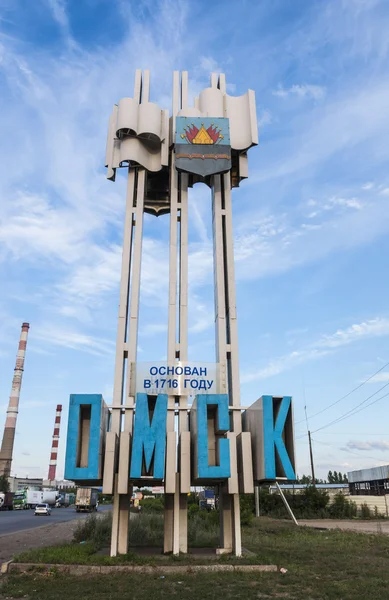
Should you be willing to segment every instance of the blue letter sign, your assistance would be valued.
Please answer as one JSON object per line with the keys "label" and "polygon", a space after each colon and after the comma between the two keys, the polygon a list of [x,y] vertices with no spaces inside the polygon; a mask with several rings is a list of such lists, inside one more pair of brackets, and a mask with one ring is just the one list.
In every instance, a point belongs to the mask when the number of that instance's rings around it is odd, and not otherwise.
{"label": "blue letter sign", "polygon": [[136,409],[134,423],[134,435],[133,440],[130,473],[130,479],[140,479],[142,474],[142,463],[144,454],[146,470],[149,472],[154,455],[154,461],[153,478],[163,480],[165,473],[166,428],[168,395],[164,394],[159,394],[157,398],[151,424],[150,421],[148,399],[147,394],[143,393],[136,394]]}
{"label": "blue letter sign", "polygon": [[263,416],[264,455],[265,463],[265,475],[266,479],[272,480],[276,479],[276,470],[275,449],[277,449],[279,458],[286,478],[292,480],[296,479],[294,470],[282,437],[285,428],[285,424],[291,404],[291,397],[286,396],[282,398],[275,424],[274,424],[273,401],[273,396],[262,396]]}
{"label": "blue letter sign", "polygon": [[212,395],[199,395],[196,397],[197,407],[197,424],[198,428],[197,435],[197,455],[198,459],[197,472],[198,479],[226,479],[231,476],[230,461],[230,440],[223,438],[219,440],[219,465],[209,465],[208,446],[208,431],[207,406],[216,406],[216,434],[225,434],[230,428],[228,402],[228,396],[225,394],[214,394]]}

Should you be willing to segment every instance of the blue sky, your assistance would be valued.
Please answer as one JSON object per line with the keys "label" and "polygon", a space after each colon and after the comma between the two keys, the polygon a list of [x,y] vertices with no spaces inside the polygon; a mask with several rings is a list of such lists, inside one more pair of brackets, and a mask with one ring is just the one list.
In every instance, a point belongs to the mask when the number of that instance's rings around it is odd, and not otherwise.
{"label": "blue sky", "polygon": [[[58,474],[62,476],[68,398],[70,393],[101,393],[111,401],[125,189],[124,172],[115,184],[105,180],[104,163],[107,121],[114,102],[132,94],[135,68],[151,69],[151,99],[169,110],[173,69],[188,69],[192,95],[208,85],[210,71],[225,72],[231,95],[244,93],[249,87],[256,92],[260,145],[250,152],[250,176],[233,195],[242,403],[247,406],[263,394],[293,395],[296,424],[298,473],[309,472],[304,406],[306,402],[310,427],[313,433],[317,474],[324,477],[330,468],[345,471],[389,462],[389,437],[386,432],[388,397],[336,424],[326,426],[374,394],[363,408],[389,391],[389,370],[386,366],[376,377],[320,415],[312,416],[350,392],[389,361],[389,319],[387,269],[389,218],[388,140],[389,136],[389,7],[385,0],[216,2],[97,0],[0,0],[0,219],[0,428],[4,423],[21,322],[31,323],[17,431],[13,469],[16,474],[46,476],[56,403],[64,404]],[[210,190],[199,184],[190,196],[190,360],[214,360]],[[166,354],[168,218],[146,216],[138,360],[162,360]]]}

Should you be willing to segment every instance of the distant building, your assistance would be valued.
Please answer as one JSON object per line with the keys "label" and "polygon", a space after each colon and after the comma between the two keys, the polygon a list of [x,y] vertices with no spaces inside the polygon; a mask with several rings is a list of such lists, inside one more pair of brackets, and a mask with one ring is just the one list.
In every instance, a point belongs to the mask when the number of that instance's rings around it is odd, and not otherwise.
{"label": "distant building", "polygon": [[49,487],[58,490],[62,490],[70,488],[75,488],[76,484],[72,481],[68,480],[50,480],[47,479],[43,480],[43,487]]}
{"label": "distant building", "polygon": [[21,491],[27,488],[34,490],[41,490],[43,485],[43,478],[31,478],[25,477],[27,478],[15,477],[9,477],[8,479],[10,487],[10,491],[13,492]]}
{"label": "distant building", "polygon": [[[337,494],[349,495],[349,485],[340,483],[330,484],[325,483],[323,484],[316,484],[316,488],[320,490],[328,493],[331,498]],[[299,494],[303,493],[306,488],[310,486],[310,484],[280,484],[280,488],[285,492]],[[270,485],[269,490],[270,494],[278,493],[277,487],[274,485]]]}
{"label": "distant building", "polygon": [[38,491],[44,488],[50,488],[58,490],[63,490],[68,488],[72,488],[76,487],[74,482],[66,480],[55,480],[51,481],[46,479],[38,478],[31,478],[9,477],[8,479],[10,486],[10,491],[13,492],[21,491],[27,488]]}
{"label": "distant building", "polygon": [[377,467],[367,469],[356,470],[348,473],[349,486],[351,495],[364,495],[381,496],[389,494],[389,465]]}

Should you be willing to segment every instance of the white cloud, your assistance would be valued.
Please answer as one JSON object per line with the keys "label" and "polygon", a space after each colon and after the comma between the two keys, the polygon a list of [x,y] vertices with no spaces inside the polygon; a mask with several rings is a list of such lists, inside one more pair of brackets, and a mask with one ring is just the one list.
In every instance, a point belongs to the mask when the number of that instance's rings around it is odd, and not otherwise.
{"label": "white cloud", "polygon": [[65,0],[47,0],[48,5],[52,13],[53,17],[58,23],[60,25],[65,28],[68,28],[68,20],[66,12],[66,4]]}
{"label": "white cloud", "polygon": [[389,382],[389,372],[387,371],[385,372],[383,372],[379,373],[373,377],[374,378],[369,379],[368,383],[384,383]]}
{"label": "white cloud", "polygon": [[101,356],[112,355],[114,352],[115,344],[113,341],[89,335],[68,329],[61,329],[58,327],[53,326],[51,327],[39,327],[35,333],[35,339],[42,341],[47,345],[56,345],[88,353],[97,356]]}
{"label": "white cloud", "polygon": [[376,318],[357,324],[355,324],[343,330],[339,330],[331,335],[326,335],[322,337],[318,344],[320,347],[333,348],[341,347],[362,339],[385,336],[389,335],[389,319],[385,318]]}
{"label": "white cloud", "polygon": [[253,381],[262,380],[279,374],[296,366],[304,363],[308,361],[317,359],[327,355],[329,351],[316,348],[310,348],[305,350],[295,351],[272,360],[265,367],[249,372],[243,373],[241,377],[241,383],[247,383]]}
{"label": "white cloud", "polygon": [[[343,160],[346,152],[350,162],[352,157],[359,165],[362,157],[365,172],[370,166],[372,170],[385,163],[386,158],[385,147],[389,125],[389,115],[387,109],[389,101],[389,86],[385,78],[379,78],[364,88],[346,88],[341,95],[337,95],[324,103],[319,103],[311,111],[302,112],[289,123],[288,137],[282,138],[282,143],[275,143],[268,153],[263,158],[260,170],[250,178],[250,185],[256,185],[261,182],[277,179],[284,176],[307,177],[308,167],[311,178],[314,174],[311,169],[318,165],[323,165],[328,160],[336,155]],[[371,151],[372,163],[366,163],[365,157],[369,155]],[[293,182],[289,178],[289,185]]]}
{"label": "white cloud", "polygon": [[352,450],[354,449],[362,451],[378,450],[387,452],[389,449],[389,441],[379,440],[372,441],[368,441],[350,440],[342,450]]}
{"label": "white cloud", "polygon": [[286,89],[281,86],[276,90],[273,91],[273,95],[283,98],[286,98],[292,96],[296,96],[300,98],[310,98],[318,100],[324,97],[326,89],[322,86],[309,84],[296,85],[296,84]]}
{"label": "white cloud", "polygon": [[290,369],[300,364],[321,358],[333,352],[339,348],[364,339],[385,336],[389,336],[389,319],[383,318],[377,318],[363,322],[359,324],[355,324],[343,330],[339,330],[332,334],[323,336],[303,349],[278,357],[270,361],[266,366],[243,373],[241,379],[242,383],[265,379]]}
{"label": "white cloud", "polygon": [[389,194],[389,188],[385,188],[381,190],[380,193],[380,194],[388,196]]}
{"label": "white cloud", "polygon": [[374,183],[372,182],[368,182],[362,186],[362,189],[366,191],[367,191],[373,188],[374,187]]}

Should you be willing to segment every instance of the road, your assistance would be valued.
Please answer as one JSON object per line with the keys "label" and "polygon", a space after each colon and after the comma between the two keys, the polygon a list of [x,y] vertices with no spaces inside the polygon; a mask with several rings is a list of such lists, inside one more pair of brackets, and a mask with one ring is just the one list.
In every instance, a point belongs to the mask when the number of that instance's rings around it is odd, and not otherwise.
{"label": "road", "polygon": [[[19,532],[39,527],[43,525],[48,525],[85,518],[88,513],[77,513],[73,507],[67,508],[53,508],[50,516],[35,516],[33,510],[0,511],[0,536]],[[112,509],[112,505],[99,505],[98,512]]]}

